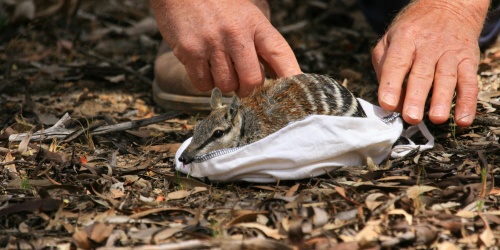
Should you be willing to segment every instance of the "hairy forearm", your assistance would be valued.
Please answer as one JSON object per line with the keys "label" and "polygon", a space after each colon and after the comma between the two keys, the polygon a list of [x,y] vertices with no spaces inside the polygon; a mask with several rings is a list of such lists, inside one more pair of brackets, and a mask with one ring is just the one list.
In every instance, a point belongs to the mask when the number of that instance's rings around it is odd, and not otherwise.
{"label": "hairy forearm", "polygon": [[171,8],[175,1],[163,0],[150,0],[150,4],[151,4],[154,15],[160,32],[164,37],[168,37],[165,33],[167,29],[167,27],[170,28],[171,24],[168,22],[167,15],[175,15],[174,13],[170,14],[171,13],[167,14],[170,6]]}
{"label": "hairy forearm", "polygon": [[[488,10],[491,1],[489,0],[418,0],[413,0],[398,16],[395,20],[400,16],[407,10],[411,8],[412,10],[414,15],[422,14],[424,13],[416,13],[419,9],[423,12],[429,10],[427,9],[431,7],[443,11],[443,18],[447,18],[451,15],[455,15],[458,20],[462,20],[472,27],[477,32],[476,36],[478,37],[482,29]],[[428,8],[412,8],[413,7],[417,7],[419,6],[426,7]],[[450,21],[448,20],[438,20],[441,21]]]}

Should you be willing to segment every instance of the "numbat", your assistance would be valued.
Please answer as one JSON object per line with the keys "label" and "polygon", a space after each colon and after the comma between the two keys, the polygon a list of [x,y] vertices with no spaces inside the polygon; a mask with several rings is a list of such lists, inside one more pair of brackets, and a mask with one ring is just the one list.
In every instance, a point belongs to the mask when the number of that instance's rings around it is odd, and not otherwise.
{"label": "numbat", "polygon": [[353,94],[336,81],[324,75],[310,74],[301,74],[293,76],[270,81],[254,90],[249,96],[241,99],[235,96],[229,105],[222,105],[222,92],[217,87],[212,91],[211,102],[212,110],[208,117],[197,124],[194,130],[194,134],[191,142],[178,159],[185,164],[191,163],[198,157],[218,149],[238,147],[252,143],[273,133],[282,128],[291,122],[301,120],[312,114],[340,116],[367,117]]}

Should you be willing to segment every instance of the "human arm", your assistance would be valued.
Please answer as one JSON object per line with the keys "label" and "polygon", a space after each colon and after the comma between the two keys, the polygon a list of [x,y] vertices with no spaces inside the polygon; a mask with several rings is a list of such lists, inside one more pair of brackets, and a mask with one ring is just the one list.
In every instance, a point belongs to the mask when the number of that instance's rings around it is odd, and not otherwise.
{"label": "human arm", "polygon": [[291,48],[281,34],[276,30],[258,7],[250,0],[151,0],[152,5],[159,29],[163,37],[170,46],[176,56],[185,67],[191,81],[198,90],[207,91],[216,86],[224,92],[236,91],[239,96],[246,96],[254,88],[264,82],[264,73],[260,61],[279,77],[285,77],[301,73],[298,63]]}

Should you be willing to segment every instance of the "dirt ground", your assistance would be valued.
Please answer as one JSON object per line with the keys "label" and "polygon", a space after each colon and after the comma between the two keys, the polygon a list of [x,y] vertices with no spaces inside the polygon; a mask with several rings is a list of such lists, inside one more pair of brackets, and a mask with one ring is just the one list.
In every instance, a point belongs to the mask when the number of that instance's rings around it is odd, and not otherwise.
{"label": "dirt ground", "polygon": [[[173,163],[175,153],[181,142],[190,137],[196,121],[203,118],[203,114],[183,114],[160,109],[151,100],[154,58],[161,38],[155,27],[148,1],[130,0],[125,1],[3,0],[0,10],[0,248],[11,249],[349,249],[498,249],[500,242],[500,187],[499,107],[500,43],[483,50],[478,75],[480,91],[476,119],[470,128],[458,128],[452,118],[441,126],[425,122],[437,141],[432,150],[412,153],[401,159],[388,159],[379,165],[343,167],[322,176],[302,180],[263,184],[242,182],[222,183],[204,181],[176,172]],[[359,97],[376,104],[377,85],[369,54],[378,37],[364,20],[354,1],[340,0],[296,1],[272,1],[272,21],[292,46],[304,72],[327,74],[342,82]],[[37,131],[52,135],[43,138]],[[59,121],[57,131],[50,130]]]}

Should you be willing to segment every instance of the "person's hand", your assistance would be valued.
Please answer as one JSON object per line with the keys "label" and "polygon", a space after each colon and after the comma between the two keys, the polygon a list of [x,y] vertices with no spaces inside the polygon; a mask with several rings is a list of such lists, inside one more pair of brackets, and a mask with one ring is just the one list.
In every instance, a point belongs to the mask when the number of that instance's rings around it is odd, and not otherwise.
{"label": "person's hand", "polygon": [[[420,0],[411,4],[396,17],[389,29],[373,50],[372,60],[380,84],[378,93],[380,106],[388,111],[401,110],[404,120],[412,125],[422,121],[425,102],[432,85],[433,89],[429,112],[429,117],[432,122],[437,124],[445,122],[449,117],[453,97],[456,88],[455,122],[460,126],[468,126],[473,122],[475,115],[478,89],[477,70],[479,58],[479,51],[478,40],[489,4],[489,0]],[[406,89],[402,86],[406,76],[408,76]]]}
{"label": "person's hand", "polygon": [[259,8],[250,0],[151,0],[158,27],[163,37],[170,46],[176,56],[186,68],[189,78],[196,88],[205,92],[216,86],[223,92],[235,91],[239,96],[246,96],[257,86],[263,83],[265,78],[260,62],[279,78],[302,73],[292,50],[286,41],[272,25]]}

